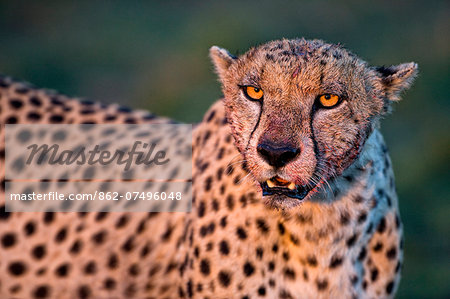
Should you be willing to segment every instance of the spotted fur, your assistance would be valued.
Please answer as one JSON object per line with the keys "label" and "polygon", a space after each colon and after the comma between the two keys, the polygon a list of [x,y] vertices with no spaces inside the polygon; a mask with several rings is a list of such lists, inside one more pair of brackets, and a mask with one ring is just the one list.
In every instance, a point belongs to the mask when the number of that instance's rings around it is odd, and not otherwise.
{"label": "spotted fur", "polygon": [[[239,57],[232,56],[225,50],[213,46],[211,55],[223,85],[225,99],[214,104],[193,132],[193,210],[189,213],[5,213],[3,195],[0,204],[0,297],[31,298],[349,298],[392,298],[398,286],[402,264],[402,230],[390,158],[378,128],[380,117],[389,111],[391,101],[398,100],[398,93],[409,86],[416,72],[415,63],[386,68],[372,68],[341,47],[317,41],[281,40],[260,46]],[[72,99],[19,83],[3,76],[0,80],[0,123],[129,123],[168,122],[168,120],[125,109]],[[327,171],[319,173],[324,183],[301,201],[282,196],[262,196],[260,183],[271,170],[253,151],[263,135],[276,141],[300,144],[305,155],[287,165],[283,176],[300,183],[308,179],[319,161],[328,162]],[[311,125],[312,103],[324,84],[347,95],[346,103],[337,110],[321,116]],[[243,98],[238,85],[260,83],[265,93],[265,110]],[[4,160],[4,129],[2,125],[0,152]]]}

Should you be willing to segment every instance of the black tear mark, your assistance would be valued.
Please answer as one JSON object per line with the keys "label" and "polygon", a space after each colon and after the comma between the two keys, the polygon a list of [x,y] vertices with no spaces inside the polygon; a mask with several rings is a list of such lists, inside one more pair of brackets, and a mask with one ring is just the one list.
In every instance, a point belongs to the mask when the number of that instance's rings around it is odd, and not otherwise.
{"label": "black tear mark", "polygon": [[313,128],[313,120],[315,113],[316,109],[315,105],[313,105],[310,115],[310,125],[311,139],[313,143],[313,147],[316,158],[316,165],[313,173],[313,177],[318,171],[317,166],[318,168],[319,152],[318,145],[316,140]]}
{"label": "black tear mark", "polygon": [[252,131],[249,137],[249,139],[245,150],[247,151],[250,145],[250,142],[254,133],[259,125],[263,110],[263,102],[261,102],[261,106],[260,111],[257,122],[256,122],[255,126]]}

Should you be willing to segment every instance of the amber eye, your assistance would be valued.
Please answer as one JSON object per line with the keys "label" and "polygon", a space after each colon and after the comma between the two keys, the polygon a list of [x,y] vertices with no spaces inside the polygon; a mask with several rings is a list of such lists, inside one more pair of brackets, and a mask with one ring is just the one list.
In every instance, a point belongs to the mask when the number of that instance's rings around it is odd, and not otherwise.
{"label": "amber eye", "polygon": [[243,89],[245,96],[251,100],[261,100],[263,97],[263,93],[262,89],[256,87],[250,86],[244,86]]}
{"label": "amber eye", "polygon": [[340,100],[339,96],[332,94],[324,94],[319,97],[319,101],[321,106],[327,108],[331,108],[335,106],[341,101],[338,100]]}

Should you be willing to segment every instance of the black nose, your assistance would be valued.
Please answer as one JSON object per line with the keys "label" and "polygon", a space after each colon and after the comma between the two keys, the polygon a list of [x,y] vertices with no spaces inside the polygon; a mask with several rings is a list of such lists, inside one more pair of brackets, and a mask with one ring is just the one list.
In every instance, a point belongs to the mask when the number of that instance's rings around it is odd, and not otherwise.
{"label": "black nose", "polygon": [[260,143],[257,147],[257,151],[262,158],[267,161],[269,165],[276,167],[282,167],[291,161],[296,157],[297,157],[300,152],[300,148],[288,147],[290,146],[284,147],[278,147],[264,143]]}

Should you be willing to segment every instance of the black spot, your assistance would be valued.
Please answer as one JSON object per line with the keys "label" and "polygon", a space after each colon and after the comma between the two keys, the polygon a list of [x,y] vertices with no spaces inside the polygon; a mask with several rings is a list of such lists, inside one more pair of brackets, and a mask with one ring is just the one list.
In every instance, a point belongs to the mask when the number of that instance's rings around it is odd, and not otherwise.
{"label": "black spot", "polygon": [[272,251],[275,253],[277,253],[279,248],[277,243],[274,243],[272,247]]}
{"label": "black spot", "polygon": [[150,245],[147,243],[142,249],[140,255],[142,257],[143,257],[147,256],[150,251]]}
{"label": "black spot", "polygon": [[32,121],[37,121],[41,119],[41,115],[38,113],[34,112],[30,112],[27,114],[27,118]]}
{"label": "black spot", "polygon": [[188,297],[192,298],[194,294],[193,291],[193,286],[192,281],[190,278],[187,283],[186,288],[188,296]]}
{"label": "black spot", "polygon": [[378,227],[377,226],[377,230],[379,233],[383,233],[386,229],[386,221],[384,216],[380,221]]}
{"label": "black spot", "polygon": [[45,285],[40,285],[42,286],[38,286],[33,292],[33,296],[36,298],[45,298],[49,296],[50,295],[50,291],[49,287]]}
{"label": "black spot", "polygon": [[42,105],[42,101],[37,97],[35,96],[31,96],[29,100],[32,105],[38,107],[40,107]]}
{"label": "black spot", "polygon": [[401,267],[401,263],[399,260],[396,265],[395,272],[396,273],[398,273]]}
{"label": "black spot", "polygon": [[113,121],[118,118],[117,117],[116,115],[105,115],[104,120],[107,121]]}
{"label": "black spot", "polygon": [[263,256],[263,249],[260,247],[259,246],[256,250],[256,257],[261,260]]}
{"label": "black spot", "polygon": [[330,263],[329,267],[332,269],[339,267],[341,264],[342,266],[343,260],[342,256],[336,256],[336,255],[332,257]]}
{"label": "black spot", "polygon": [[60,123],[64,120],[64,116],[62,115],[52,115],[49,119],[50,123]]}
{"label": "black spot", "polygon": [[358,236],[356,235],[358,234],[353,234],[346,242],[346,243],[348,247],[352,247],[355,243],[356,241]]}
{"label": "black spot", "polygon": [[32,255],[35,256],[33,257],[39,260],[43,258],[46,254],[46,247],[43,245],[37,245],[39,246],[35,246],[32,251]]}
{"label": "black spot", "polygon": [[19,276],[25,273],[27,269],[24,263],[22,262],[12,262],[8,267],[10,273],[14,276]]}
{"label": "black spot", "polygon": [[394,281],[390,281],[386,286],[386,292],[387,294],[391,294],[393,292],[394,286]]}
{"label": "black spot", "polygon": [[[5,205],[1,205],[3,206],[0,206],[0,220],[7,220],[11,215],[11,213],[10,212],[6,212],[6,208]],[[4,182],[2,182],[3,187],[4,186]]]}
{"label": "black spot", "polygon": [[105,279],[104,283],[104,287],[109,290],[111,290],[115,289],[116,285],[116,281],[115,280],[111,278],[106,278],[108,279]]}
{"label": "black spot", "polygon": [[121,106],[116,110],[119,112],[127,113],[132,112],[132,109],[128,107],[122,106]]}
{"label": "black spot", "polygon": [[97,270],[97,269],[96,265],[94,261],[90,261],[89,264],[88,262],[84,268],[84,273],[88,275],[93,274],[95,274]]}
{"label": "black spot", "polygon": [[125,226],[128,223],[129,219],[127,215],[122,215],[118,220],[115,225],[116,228],[120,228]]}
{"label": "black spot", "polygon": [[219,248],[220,252],[224,255],[228,255],[230,250],[229,251],[229,246],[227,241],[223,240],[219,243]]}
{"label": "black spot", "polygon": [[286,252],[283,252],[282,256],[285,261],[288,261],[290,258],[289,252],[285,251]]}
{"label": "black spot", "polygon": [[269,228],[266,222],[263,218],[258,218],[256,221],[257,228],[264,234],[267,234],[269,232]]}
{"label": "black spot", "polygon": [[99,245],[103,243],[104,243],[107,233],[105,230],[103,230],[99,232],[94,234],[92,237],[92,241],[96,244]]}
{"label": "black spot", "polygon": [[367,214],[366,212],[362,212],[358,217],[357,221],[361,224],[362,223],[367,219]]}
{"label": "black spot", "polygon": [[214,211],[218,211],[219,209],[219,201],[218,203],[217,199],[213,199],[212,202],[212,207]]}
{"label": "black spot", "polygon": [[95,218],[95,221],[99,222],[103,220],[108,216],[108,212],[98,212]]}
{"label": "black spot", "polygon": [[396,248],[394,247],[390,248],[386,253],[386,257],[390,260],[392,260],[396,258],[397,252]]}
{"label": "black spot", "polygon": [[212,181],[212,177],[210,176],[206,178],[205,183],[205,188],[204,186],[205,191],[209,191],[211,189]]}
{"label": "black spot", "polygon": [[147,219],[142,219],[144,220],[141,220],[136,229],[136,234],[140,234],[145,230],[146,220]]}
{"label": "black spot", "polygon": [[360,203],[364,201],[364,199],[361,195],[357,195],[353,197],[353,201],[356,203]]}
{"label": "black spot", "polygon": [[315,256],[314,255],[310,255],[308,256],[307,257],[307,262],[310,266],[315,267],[316,267],[318,263],[317,264],[317,260]]}
{"label": "black spot", "polygon": [[18,120],[17,121],[17,117],[13,116],[11,116],[7,118],[5,122],[5,124],[16,124]]}
{"label": "black spot", "polygon": [[219,283],[224,287],[228,287],[230,285],[231,281],[231,274],[229,272],[221,270],[218,274]]}
{"label": "black spot", "polygon": [[327,279],[322,279],[324,280],[317,279],[316,282],[317,288],[319,291],[323,291],[327,289],[328,285],[328,283]]}
{"label": "black spot", "polygon": [[254,267],[251,263],[247,261],[244,265],[243,267],[243,271],[246,276],[251,276],[254,272],[255,268]]}
{"label": "black spot", "polygon": [[226,202],[227,206],[230,211],[233,210],[234,206],[234,199],[232,195],[228,195],[227,198]]}
{"label": "black spot", "polygon": [[392,207],[392,201],[390,197],[391,196],[386,196],[387,203],[388,207]]}
{"label": "black spot", "polygon": [[279,298],[282,299],[292,299],[294,298],[291,293],[288,293],[290,292],[284,289],[281,289],[279,293]]}
{"label": "black spot", "polygon": [[55,269],[55,274],[58,276],[62,277],[66,277],[70,269],[70,265],[67,263],[60,265],[59,267]]}
{"label": "black spot", "polygon": [[371,281],[373,282],[377,280],[379,272],[377,268],[373,268],[375,269],[372,269],[370,276],[371,274]]}
{"label": "black spot", "polygon": [[123,243],[122,248],[123,251],[128,252],[132,251],[134,247],[134,237],[132,236],[130,237]]}
{"label": "black spot", "polygon": [[205,203],[204,201],[200,201],[197,211],[198,215],[199,218],[200,216],[200,218],[204,216],[205,212]]}
{"label": "black spot", "polygon": [[275,263],[272,261],[271,260],[268,264],[268,269],[270,272],[274,271],[275,267]]}
{"label": "black spot", "polygon": [[87,285],[83,285],[78,288],[78,295],[80,299],[87,299],[91,295],[91,291],[89,287]]}
{"label": "black spot", "polygon": [[350,216],[348,212],[345,211],[341,213],[340,218],[340,222],[342,225],[346,225],[349,224],[350,220]]}
{"label": "black spot", "polygon": [[2,237],[1,241],[4,248],[8,248],[14,246],[15,242],[16,244],[16,239],[15,234],[11,233],[7,233]]}
{"label": "black spot", "polygon": [[296,272],[293,269],[289,268],[285,268],[284,271],[284,276],[288,279],[295,280],[296,276]]}
{"label": "black spot", "polygon": [[9,288],[10,293],[14,294],[20,291],[21,289],[21,285],[17,284],[14,285]]}
{"label": "black spot", "polygon": [[300,244],[300,241],[298,237],[292,234],[290,234],[290,239],[293,244],[297,246],[301,245]]}
{"label": "black spot", "polygon": [[269,286],[273,288],[273,286],[274,288],[276,284],[275,280],[271,279],[269,279]]}
{"label": "black spot", "polygon": [[179,287],[178,289],[178,293],[180,298],[185,298],[185,293],[183,289],[184,288]]}
{"label": "black spot", "polygon": [[23,106],[23,102],[19,99],[11,99],[10,102],[11,107],[14,109],[19,109]]}
{"label": "black spot", "polygon": [[227,216],[223,216],[220,221],[221,228],[222,226],[223,228],[226,227],[227,223]]}
{"label": "black spot", "polygon": [[[129,267],[129,271],[128,271],[131,276],[137,276],[140,272],[139,266],[135,263],[133,264]],[[173,264],[169,264],[170,267]],[[175,266],[172,267],[175,268]]]}
{"label": "black spot", "polygon": [[118,258],[116,254],[111,254],[108,260],[107,264],[108,268],[113,269],[117,268],[119,263],[119,262]]}
{"label": "black spot", "polygon": [[69,251],[71,252],[69,253],[75,254],[79,253],[81,251],[82,247],[82,242],[80,240],[76,240],[72,245]]}
{"label": "black spot", "polygon": [[260,286],[258,289],[258,294],[261,296],[265,296],[266,294],[266,290],[265,286]]}
{"label": "black spot", "polygon": [[358,256],[358,260],[360,261],[364,260],[364,259],[366,256],[367,252],[365,247],[363,247],[360,252]]}
{"label": "black spot", "polygon": [[56,234],[55,238],[55,242],[59,243],[64,241],[66,239],[67,233],[67,228],[63,228]]}
{"label": "black spot", "polygon": [[210,265],[209,260],[205,259],[202,259],[200,262],[200,270],[202,273],[202,274],[206,276],[210,274]]}
{"label": "black spot", "polygon": [[305,268],[303,271],[303,277],[305,281],[308,281],[309,280],[309,276],[307,271]]}
{"label": "black spot", "polygon": [[400,226],[400,219],[398,214],[396,214],[395,217],[395,222],[396,228],[397,230]]}
{"label": "black spot", "polygon": [[44,213],[44,217],[43,219],[44,223],[48,224],[52,223],[55,217],[54,212],[46,212]]}
{"label": "black spot", "polygon": [[278,224],[278,228],[280,235],[283,235],[285,232],[285,228],[283,224],[284,223],[279,222]]}
{"label": "black spot", "polygon": [[65,105],[64,104],[62,100],[57,98],[58,97],[53,97],[51,99],[51,103],[54,105],[61,106]]}
{"label": "black spot", "polygon": [[377,242],[373,248],[374,253],[375,252],[377,252],[381,251],[382,247],[383,249],[383,244],[381,242]]}
{"label": "black spot", "polygon": [[236,233],[238,237],[238,238],[243,240],[247,238],[247,234],[245,230],[241,227],[239,226],[238,228],[237,226]]}
{"label": "black spot", "polygon": [[172,236],[173,229],[174,227],[170,225],[167,225],[166,231],[161,235],[161,239],[162,241],[166,241],[170,240],[171,234]]}

